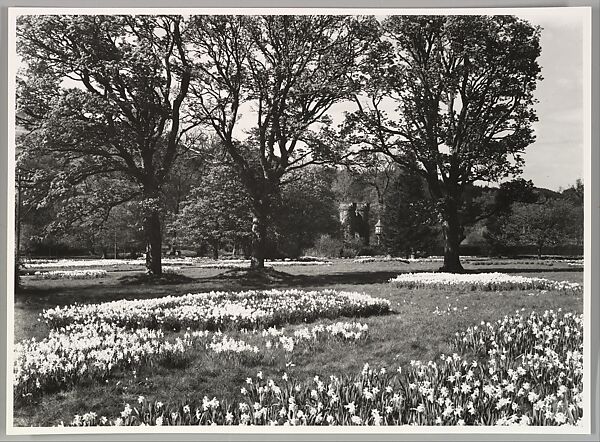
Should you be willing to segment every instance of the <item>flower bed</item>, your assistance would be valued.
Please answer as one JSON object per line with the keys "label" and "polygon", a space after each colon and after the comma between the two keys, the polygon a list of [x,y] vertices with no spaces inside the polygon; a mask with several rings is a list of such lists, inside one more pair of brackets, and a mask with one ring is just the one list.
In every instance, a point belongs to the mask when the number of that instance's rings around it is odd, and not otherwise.
{"label": "flower bed", "polygon": [[89,279],[102,278],[107,276],[107,270],[89,269],[87,270],[82,270],[52,271],[43,272],[37,271],[33,274],[34,279]]}
{"label": "flower bed", "polygon": [[106,324],[93,324],[86,323],[70,325],[58,330],[51,330],[49,336],[41,341],[30,339],[16,344],[14,350],[15,359],[14,368],[14,393],[16,398],[26,397],[47,390],[72,385],[83,379],[105,379],[115,368],[126,368],[142,366],[151,359],[170,358],[184,353],[191,344],[190,340],[178,338],[171,342],[164,339],[163,331],[144,328],[132,331]]}
{"label": "flower bed", "polygon": [[[143,266],[147,263],[144,258],[138,259],[71,259],[49,260],[33,260],[23,263],[23,268],[67,268],[90,267]],[[213,260],[204,258],[162,258],[162,265],[189,266],[193,266],[197,268],[225,269],[250,268],[250,260],[238,259]],[[302,257],[296,260],[287,259],[281,260],[265,260],[266,266],[302,266],[325,265],[333,264],[329,261],[312,257]]]}
{"label": "flower bed", "polygon": [[485,290],[489,291],[508,290],[530,290],[534,289],[547,290],[553,290],[567,292],[582,292],[582,287],[580,284],[567,281],[556,281],[542,278],[511,275],[499,273],[458,274],[446,273],[409,273],[401,274],[388,281],[398,287],[405,288],[444,288],[470,290]]}
{"label": "flower bed", "polygon": [[266,290],[268,291],[222,292],[214,292],[131,301],[123,300],[98,304],[74,305],[46,310],[40,315],[53,329],[73,323],[86,323],[103,322],[126,328],[177,329],[189,327],[193,329],[210,330],[267,328],[287,323],[308,322],[321,318],[336,318],[342,316],[364,316],[387,313],[390,309],[389,301],[354,292],[338,292],[334,290],[311,291],[291,290]]}
{"label": "flower bed", "polygon": [[380,256],[358,256],[352,261],[355,263],[359,263],[382,262],[403,262],[408,263],[409,261],[408,259],[396,257]]}
{"label": "flower bed", "polygon": [[261,331],[245,331],[246,340],[236,339],[219,332],[197,331],[187,332],[170,340],[166,339],[163,331],[144,328],[135,330],[126,329],[106,324],[74,324],[50,332],[49,336],[41,341],[29,339],[15,345],[14,382],[14,392],[16,399],[25,398],[51,390],[72,386],[84,379],[104,380],[116,369],[138,370],[149,364],[185,359],[191,347],[229,358],[253,356],[257,361],[268,355],[273,359],[284,354],[292,353],[297,346],[304,347],[329,341],[356,342],[366,336],[368,329],[367,324],[338,322],[334,324],[300,328],[286,335],[286,330],[273,328]]}
{"label": "flower bed", "polygon": [[260,351],[264,352],[280,349],[287,353],[292,353],[297,346],[308,346],[318,343],[334,340],[346,342],[356,342],[367,337],[368,331],[368,325],[355,322],[337,322],[329,325],[320,324],[312,327],[305,327],[294,330],[293,334],[287,334],[285,329],[271,328],[260,331],[255,330],[249,331],[244,331],[243,339],[235,339],[226,335],[220,334],[213,335],[212,340],[208,347],[218,353],[240,354],[247,353],[256,354]]}
{"label": "flower bed", "polygon": [[196,401],[166,404],[139,396],[137,406],[133,408],[127,403],[120,417],[108,419],[92,412],[75,416],[72,425],[291,425],[579,425],[583,414],[582,391],[583,365],[583,320],[582,316],[549,311],[541,315],[534,313],[527,317],[516,315],[482,327],[473,327],[458,335],[453,344],[457,350],[480,353],[481,359],[468,359],[457,354],[425,363],[415,361],[405,370],[373,370],[366,364],[362,372],[353,376],[340,378],[332,375],[327,379],[316,377],[309,381],[293,380],[286,373],[279,379],[264,380],[260,371],[255,379],[248,378],[245,385],[240,388],[240,398],[231,403],[205,397]]}
{"label": "flower bed", "polygon": [[[49,260],[33,260],[23,263],[23,268],[65,268],[88,267],[101,267],[124,266],[143,266],[147,263],[143,257],[138,259],[71,259]],[[190,258],[162,258],[162,264],[173,264],[190,266],[194,264],[194,261]]]}
{"label": "flower bed", "polygon": [[59,260],[45,261],[40,260],[32,262],[25,262],[23,265],[24,268],[62,268],[85,267],[100,267],[126,265],[145,265],[145,260],[134,260],[112,259],[82,259],[78,260],[72,259],[63,259]]}
{"label": "flower bed", "polygon": [[[209,269],[239,269],[250,268],[250,260],[220,260],[211,262],[201,261],[197,261],[195,267]],[[309,260],[265,260],[265,267],[292,266],[302,266],[329,265],[333,264],[329,261],[321,261]]]}

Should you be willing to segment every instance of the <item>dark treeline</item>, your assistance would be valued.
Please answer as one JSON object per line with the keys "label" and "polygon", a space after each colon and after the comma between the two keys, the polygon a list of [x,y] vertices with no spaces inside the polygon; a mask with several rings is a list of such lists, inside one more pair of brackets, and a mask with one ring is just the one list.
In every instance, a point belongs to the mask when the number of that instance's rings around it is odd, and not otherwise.
{"label": "dark treeline", "polygon": [[[271,216],[265,258],[296,258],[305,255],[332,257],[349,257],[387,254],[401,257],[442,255],[444,244],[436,213],[426,195],[426,182],[393,166],[375,173],[369,170],[357,173],[338,168],[314,166],[304,170],[283,187]],[[519,196],[510,195],[508,187],[471,187],[463,216],[466,234],[461,246],[462,255],[510,256],[551,254],[578,255],[583,254],[583,184],[579,181],[574,185],[558,192],[533,187],[531,183],[519,182]],[[250,257],[252,220],[250,202],[232,167],[220,162],[199,169],[191,157],[189,163],[180,166],[181,173],[164,188],[165,203],[163,255]],[[31,211],[23,218],[22,249],[27,256],[92,256],[128,258],[140,257],[145,245],[136,204],[124,204],[113,209],[100,228],[93,222],[80,224],[67,233],[51,231],[53,216],[48,214],[49,208]],[[379,221],[382,234],[375,228]]]}

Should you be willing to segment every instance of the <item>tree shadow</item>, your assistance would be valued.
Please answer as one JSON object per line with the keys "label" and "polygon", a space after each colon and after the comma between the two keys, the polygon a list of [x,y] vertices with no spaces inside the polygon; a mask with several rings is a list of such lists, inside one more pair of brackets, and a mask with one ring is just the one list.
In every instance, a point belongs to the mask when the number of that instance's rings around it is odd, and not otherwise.
{"label": "tree shadow", "polygon": [[[224,271],[215,275],[194,278],[178,274],[169,274],[158,277],[153,277],[142,274],[121,276],[116,280],[117,284],[68,287],[24,287],[15,292],[15,302],[25,306],[42,307],[80,303],[96,303],[109,301],[154,298],[170,295],[178,296],[188,293],[205,293],[213,291],[233,291],[275,289],[301,289],[317,287],[383,284],[402,273],[427,273],[433,270],[411,270],[406,269],[385,270],[345,271],[331,273],[309,274],[291,274],[270,269],[266,271],[237,270]],[[466,273],[475,274],[499,271],[505,273],[571,273],[582,272],[579,268],[542,269],[538,268],[480,268],[468,269]]]}
{"label": "tree shadow", "polygon": [[143,273],[141,274],[129,275],[123,276],[118,278],[119,283],[124,286],[133,285],[175,285],[189,283],[196,280],[181,274],[165,273],[161,275],[148,275]]}
{"label": "tree shadow", "polygon": [[361,285],[386,283],[392,278],[396,277],[402,271],[393,271],[388,270],[384,271],[365,271],[341,272],[328,274],[306,275],[297,275],[293,282],[297,286],[313,286],[317,285],[321,286],[334,285]]}

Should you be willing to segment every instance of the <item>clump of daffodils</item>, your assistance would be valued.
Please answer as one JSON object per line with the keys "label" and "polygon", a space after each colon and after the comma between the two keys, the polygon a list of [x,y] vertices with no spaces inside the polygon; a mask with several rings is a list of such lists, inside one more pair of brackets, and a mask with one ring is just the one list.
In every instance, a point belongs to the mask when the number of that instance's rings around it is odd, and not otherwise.
{"label": "clump of daffodils", "polygon": [[435,273],[411,273],[401,274],[389,281],[389,282],[397,287],[406,288],[423,288],[477,290],[495,291],[504,290],[551,290],[570,293],[577,293],[582,291],[582,287],[580,284],[567,281],[556,281],[543,278],[504,274],[496,272],[492,273],[463,274],[443,273]]}
{"label": "clump of daffodils", "polygon": [[390,312],[390,303],[386,300],[355,292],[340,292],[333,290],[310,291],[294,290],[253,290],[238,293],[230,292],[216,292],[192,294],[140,300],[122,300],[98,304],[74,305],[45,310],[41,316],[52,329],[75,323],[82,324],[100,322],[126,328],[177,329],[192,328],[202,330],[247,329],[264,328],[289,323],[310,322],[320,318],[336,318],[342,316],[366,316]]}
{"label": "clump of daffodils", "polygon": [[106,270],[94,269],[83,270],[45,271],[46,272],[36,271],[34,274],[34,279],[93,279],[106,277],[108,274]]}
{"label": "clump of daffodils", "polygon": [[[314,292],[270,290],[235,293],[222,292],[136,301],[121,301],[91,305],[77,305],[45,311],[42,316],[52,328],[48,337],[40,341],[33,339],[25,340],[15,346],[14,378],[14,395],[19,399],[41,394],[48,390],[68,388],[85,379],[104,380],[116,369],[138,370],[156,362],[185,359],[190,349],[241,361],[251,359],[259,361],[266,355],[273,359],[288,356],[296,348],[336,339],[355,342],[366,336],[368,328],[365,324],[339,322],[327,325],[299,328],[290,335],[283,328],[277,329],[273,326],[285,322],[297,322],[344,315],[366,315],[389,310],[389,302],[360,294],[332,291]],[[222,329],[233,331],[240,330],[253,338],[251,343],[223,334]],[[186,325],[188,330],[172,339],[166,339],[163,330],[178,330]],[[261,335],[260,330],[268,330],[279,336],[276,341],[269,335]]]}

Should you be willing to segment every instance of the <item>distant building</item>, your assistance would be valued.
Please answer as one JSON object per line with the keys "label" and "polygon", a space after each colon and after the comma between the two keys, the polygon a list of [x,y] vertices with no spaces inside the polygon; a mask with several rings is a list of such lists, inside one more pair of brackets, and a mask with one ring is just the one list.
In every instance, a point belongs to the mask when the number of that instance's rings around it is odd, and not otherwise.
{"label": "distant building", "polygon": [[365,245],[369,245],[370,231],[369,227],[370,203],[359,203],[353,202],[351,203],[341,203],[339,206],[339,212],[340,222],[343,228],[344,238],[347,239],[353,239],[351,238],[361,239]]}

